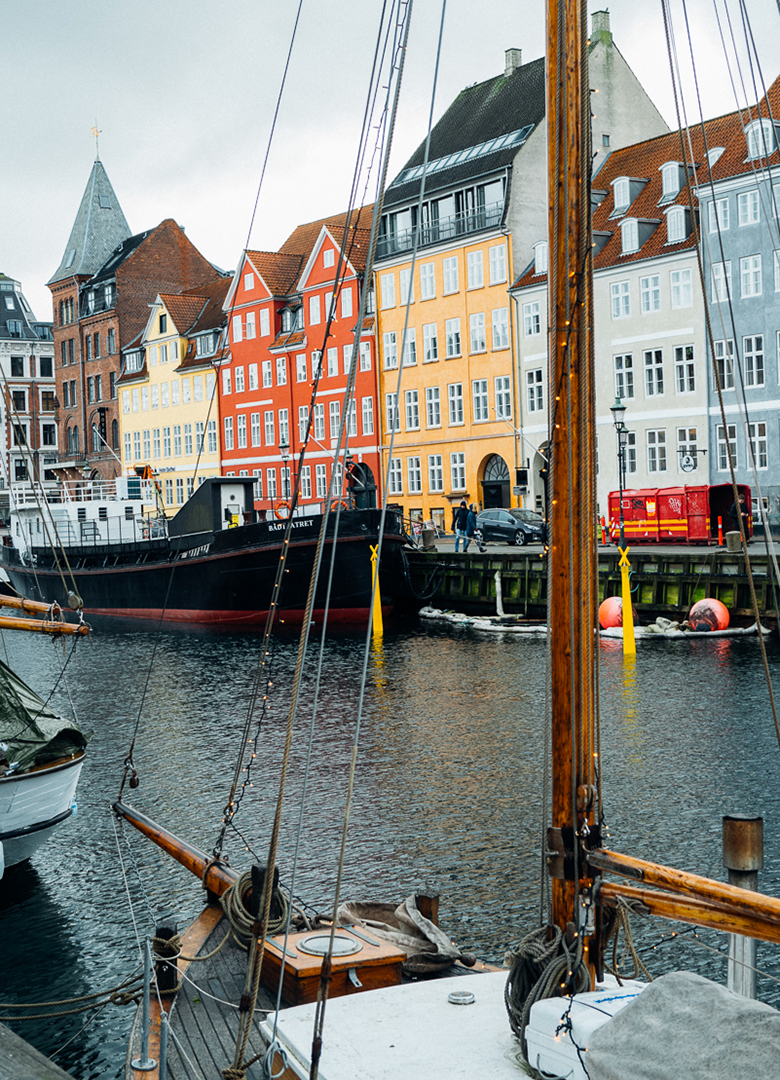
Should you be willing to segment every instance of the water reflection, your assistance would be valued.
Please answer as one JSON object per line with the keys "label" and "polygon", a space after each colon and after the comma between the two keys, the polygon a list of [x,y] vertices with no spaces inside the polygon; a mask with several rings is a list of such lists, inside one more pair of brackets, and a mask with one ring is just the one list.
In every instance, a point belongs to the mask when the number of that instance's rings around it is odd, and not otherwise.
{"label": "water reflection", "polygon": [[[0,1000],[46,1000],[55,981],[59,997],[114,985],[136,965],[138,952],[124,890],[129,889],[141,934],[149,932],[155,914],[172,909],[184,925],[202,904],[199,883],[130,831],[119,833],[127,879],[117,856],[110,802],[117,796],[124,759],[137,721],[135,759],[142,785],[127,800],[208,852],[216,841],[253,685],[261,640],[257,634],[163,632],[143,706],[140,692],[154,651],[155,628],[107,623],[93,642],[82,643],[67,666],[67,686],[82,722],[96,730],[79,789],[79,812],[27,866],[0,885],[0,927],[7,950],[0,972]],[[420,888],[440,893],[442,924],[460,944],[493,961],[537,922],[540,887],[546,642],[425,632],[387,633],[370,654],[344,894],[354,898],[399,899]],[[611,845],[620,850],[724,879],[720,858],[721,815],[732,811],[764,814],[766,865],[760,888],[780,896],[780,761],[756,642],[703,640],[644,643],[630,665],[610,642],[601,651],[602,773]],[[341,634],[327,642],[297,880],[297,893],[326,911],[332,903],[365,637]],[[269,658],[272,683],[253,778],[226,849],[236,867],[248,859],[247,845],[265,859],[273,813],[297,646],[293,638],[279,637]],[[121,1074],[130,1013],[112,1008],[74,1041],[58,1061],[80,1080],[108,1080]],[[284,878],[292,866],[314,688],[312,661],[304,674],[278,858]],[[634,937],[651,952],[653,972],[684,965],[721,978],[721,961],[684,934],[670,943],[668,923],[638,923]],[[11,663],[33,685],[47,693],[61,667],[48,642],[6,637]],[[21,1031],[49,1054],[81,1028],[81,1018]],[[775,948],[759,944],[759,965],[780,977]],[[780,1001],[774,986],[765,980],[758,985],[763,1000]],[[720,948],[718,934],[704,939]]]}

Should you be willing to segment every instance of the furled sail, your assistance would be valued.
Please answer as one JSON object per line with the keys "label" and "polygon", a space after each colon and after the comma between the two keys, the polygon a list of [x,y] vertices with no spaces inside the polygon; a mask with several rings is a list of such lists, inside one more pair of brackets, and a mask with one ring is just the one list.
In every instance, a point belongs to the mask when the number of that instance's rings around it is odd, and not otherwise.
{"label": "furled sail", "polygon": [[0,660],[0,775],[7,775],[10,769],[15,773],[22,773],[60,758],[76,755],[84,750],[90,736],[83,733],[74,721],[66,721],[54,711],[20,678],[4,663]]}

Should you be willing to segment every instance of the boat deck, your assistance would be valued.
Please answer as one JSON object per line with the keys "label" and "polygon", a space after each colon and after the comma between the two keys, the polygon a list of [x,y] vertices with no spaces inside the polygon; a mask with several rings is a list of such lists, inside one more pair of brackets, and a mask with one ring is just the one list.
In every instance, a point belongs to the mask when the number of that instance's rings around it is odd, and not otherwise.
{"label": "boat deck", "polygon": [[47,1058],[4,1024],[0,1024],[0,1080],[73,1080],[73,1077]]}

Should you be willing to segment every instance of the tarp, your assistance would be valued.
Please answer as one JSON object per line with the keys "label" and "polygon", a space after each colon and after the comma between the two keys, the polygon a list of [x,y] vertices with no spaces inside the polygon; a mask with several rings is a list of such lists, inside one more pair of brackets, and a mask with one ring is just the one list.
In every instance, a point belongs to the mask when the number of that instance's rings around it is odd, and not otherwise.
{"label": "tarp", "polygon": [[0,660],[0,742],[6,744],[7,750],[0,749],[0,762],[4,759],[9,763],[19,762],[15,773],[25,772],[36,765],[42,765],[59,758],[79,753],[85,748],[88,738],[73,721],[67,722],[54,711],[4,663]]}
{"label": "tarp", "polygon": [[679,1080],[683,1078],[705,1078],[709,1080],[769,1080],[780,1075],[780,1012],[765,1004],[736,995],[724,987],[693,973],[680,971],[664,975],[647,985],[640,995],[592,1034],[585,1057],[590,1080]]}
{"label": "tarp", "polygon": [[420,913],[413,895],[398,905],[380,902],[348,901],[338,907],[337,922],[340,927],[357,926],[366,929],[369,935],[374,935],[397,946],[406,953],[407,957],[403,964],[403,971],[408,975],[435,974],[450,966],[461,956],[461,952],[439,927]]}

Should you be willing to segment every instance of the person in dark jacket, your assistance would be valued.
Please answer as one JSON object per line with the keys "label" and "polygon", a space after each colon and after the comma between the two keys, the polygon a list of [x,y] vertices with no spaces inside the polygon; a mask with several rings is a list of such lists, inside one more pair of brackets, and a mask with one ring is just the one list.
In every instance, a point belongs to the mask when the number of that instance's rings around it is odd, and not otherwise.
{"label": "person in dark jacket", "polygon": [[[748,533],[748,510],[746,504],[746,498],[744,493],[740,493],[738,501],[744,523],[745,532]],[[736,502],[731,506],[730,513],[733,523],[733,527],[734,531],[740,531],[739,516]]]}
{"label": "person in dark jacket", "polygon": [[479,539],[475,537],[477,519],[476,514],[476,504],[471,504],[468,510],[466,526],[466,537],[464,549],[464,553],[467,551],[472,538],[474,538],[475,542],[479,548],[480,552],[484,552],[485,548],[481,543]]}
{"label": "person in dark jacket", "polygon": [[454,525],[456,536],[454,552],[458,552],[460,541],[464,540],[464,552],[468,544],[466,532],[468,516],[468,508],[464,499],[461,503],[454,516]]}

